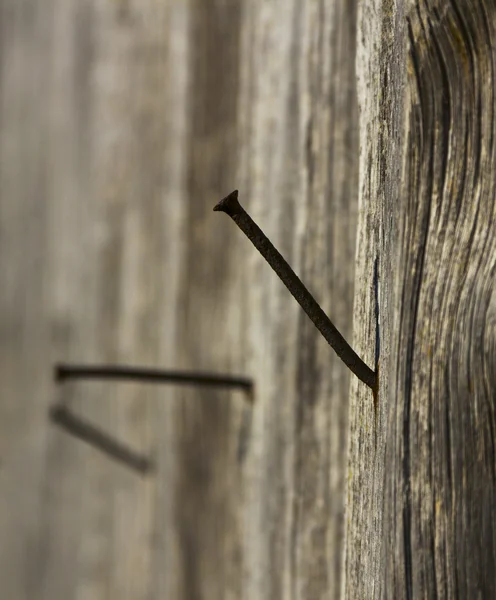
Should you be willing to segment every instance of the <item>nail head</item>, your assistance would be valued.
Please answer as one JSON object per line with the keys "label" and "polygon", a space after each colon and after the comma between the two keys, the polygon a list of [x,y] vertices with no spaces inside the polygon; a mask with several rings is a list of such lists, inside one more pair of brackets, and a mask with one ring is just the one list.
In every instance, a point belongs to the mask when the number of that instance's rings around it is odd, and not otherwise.
{"label": "nail head", "polygon": [[238,190],[235,190],[224,198],[214,207],[213,211],[220,211],[224,212],[230,216],[241,213],[242,209],[239,203],[238,198]]}

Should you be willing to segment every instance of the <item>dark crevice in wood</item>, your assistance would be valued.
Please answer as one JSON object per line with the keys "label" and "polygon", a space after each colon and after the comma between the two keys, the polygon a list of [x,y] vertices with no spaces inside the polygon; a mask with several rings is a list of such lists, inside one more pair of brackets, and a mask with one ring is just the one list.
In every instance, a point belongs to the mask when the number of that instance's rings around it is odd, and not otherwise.
{"label": "dark crevice in wood", "polygon": [[380,312],[379,285],[380,287],[379,278],[379,257],[376,257],[374,264],[374,286],[375,320],[376,331],[375,340],[375,357],[374,361],[376,374],[378,373],[380,356],[380,341],[381,337],[380,326]]}

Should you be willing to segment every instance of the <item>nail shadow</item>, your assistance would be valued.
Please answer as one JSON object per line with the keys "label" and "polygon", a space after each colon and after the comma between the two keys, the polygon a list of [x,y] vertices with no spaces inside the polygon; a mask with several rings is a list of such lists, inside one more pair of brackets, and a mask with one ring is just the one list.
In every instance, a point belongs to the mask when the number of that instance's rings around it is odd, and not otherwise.
{"label": "nail shadow", "polygon": [[[194,386],[239,389],[245,392],[245,398],[251,405],[254,400],[254,385],[252,380],[245,377],[205,373],[178,371],[167,371],[155,369],[110,365],[89,366],[79,365],[55,364],[53,372],[54,380],[60,385],[69,380],[80,379],[131,381],[156,384],[178,384]],[[50,420],[69,433],[102,451],[112,458],[143,474],[148,474],[155,469],[153,462],[148,458],[135,452],[100,429],[72,413],[63,404],[59,403],[52,406],[49,411]],[[249,434],[245,431],[244,438]]]}
{"label": "nail shadow", "polygon": [[49,410],[49,417],[52,422],[79,439],[97,448],[115,460],[142,474],[148,474],[154,470],[153,462],[145,456],[135,452],[100,429],[91,424],[87,421],[75,415],[62,405],[57,404],[52,406]]}
{"label": "nail shadow", "polygon": [[210,373],[204,373],[189,371],[176,371],[112,365],[87,366],[81,365],[56,364],[54,368],[54,378],[56,382],[61,383],[70,379],[114,380],[125,381],[136,381],[154,384],[168,384],[236,389],[246,392],[248,400],[252,401],[253,389],[253,381],[247,377]]}

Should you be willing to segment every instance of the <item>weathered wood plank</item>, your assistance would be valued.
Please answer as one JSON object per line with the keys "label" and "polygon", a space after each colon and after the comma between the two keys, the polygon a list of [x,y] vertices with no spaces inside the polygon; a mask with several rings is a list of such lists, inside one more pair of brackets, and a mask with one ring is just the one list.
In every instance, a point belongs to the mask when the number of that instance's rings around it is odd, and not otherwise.
{"label": "weathered wood plank", "polygon": [[[44,3],[1,1],[0,138],[0,255],[1,397],[0,538],[13,541],[0,549],[0,577],[5,597],[96,600],[102,598],[336,598],[340,588],[349,374],[276,278],[229,222],[210,210],[222,196],[239,186],[241,199],[293,265],[347,338],[351,334],[358,176],[357,109],[354,72],[355,3],[336,1],[219,2],[159,0],[93,2],[74,0]],[[50,380],[52,362],[61,360],[81,362],[105,361],[243,373],[255,377],[256,401],[251,409],[240,394],[163,389],[108,383],[72,383],[57,391]],[[59,394],[77,412],[140,452],[153,453],[157,461],[156,478],[144,480],[48,424],[47,409]]]}
{"label": "weathered wood plank", "polygon": [[[164,77],[163,39],[152,39],[150,26],[144,41],[135,41],[125,28],[126,16],[111,2],[97,10],[91,3],[65,2],[38,10],[26,3],[2,3],[2,173],[1,218],[2,293],[2,478],[1,491],[2,539],[16,540],[14,545],[1,545],[2,594],[12,598],[62,598],[143,597],[162,575],[164,555],[161,545],[150,541],[154,483],[147,485],[101,455],[48,426],[46,409],[57,398],[50,378],[53,360],[118,360],[164,364],[174,354],[175,290],[177,262],[172,250],[181,248],[173,224],[182,216],[177,209],[172,219],[163,212],[164,179],[176,198],[180,187],[180,145],[183,135],[179,124],[184,111],[180,93],[182,78],[178,52],[169,61],[170,78]],[[159,462],[159,471],[170,468],[167,431],[171,419],[153,418],[167,415],[167,391],[77,384],[64,389],[64,398],[76,410],[143,452],[153,450],[150,427],[156,425],[164,460]],[[141,5],[138,21],[146,17],[163,36],[155,4]],[[156,491],[162,521],[168,513],[162,492]],[[162,564],[150,575],[151,552],[162,557]],[[180,14],[171,18],[172,25],[182,22]],[[173,81],[179,84],[171,91],[166,87]],[[144,83],[145,93],[135,82]]]}
{"label": "weathered wood plank", "polygon": [[[494,314],[495,231],[494,170],[494,41],[496,17],[492,3],[450,1],[411,3],[402,18],[401,7],[378,2],[374,13],[361,21],[361,31],[372,39],[359,69],[364,77],[375,71],[367,61],[375,61],[377,78],[371,77],[358,95],[365,121],[360,123],[366,148],[360,168],[366,173],[377,173],[360,193],[364,210],[359,232],[359,247],[364,248],[357,275],[371,276],[376,238],[390,268],[380,267],[381,388],[379,398],[378,429],[374,428],[372,409],[357,402],[352,404],[350,507],[347,549],[347,597],[389,598],[487,598],[495,596],[495,497],[494,405],[495,395]],[[356,322],[355,331],[362,345],[367,342],[366,324],[371,322],[372,291],[359,299],[355,316],[367,318]],[[404,63],[391,51],[404,40],[407,54]],[[403,144],[396,124],[406,114]],[[393,183],[402,157],[401,189]],[[374,118],[379,128],[379,143],[374,144]],[[405,64],[407,85],[401,93]],[[396,90],[392,103],[387,89]]]}
{"label": "weathered wood plank", "polygon": [[396,587],[403,586],[412,597],[436,594],[439,598],[464,597],[491,597],[496,594],[495,567],[495,462],[494,437],[495,364],[493,323],[495,251],[494,148],[494,42],[496,14],[492,3],[443,3],[422,6],[411,14],[408,25],[411,70],[408,101],[407,159],[408,202],[402,226],[404,240],[411,240],[408,252],[402,251],[402,268],[410,275],[402,289],[412,308],[398,320],[401,345],[398,394],[405,402],[397,408],[397,418],[409,423],[404,428],[402,464],[395,470],[395,484],[409,491],[390,504],[392,511],[404,513],[404,536],[403,567],[397,571]]}
{"label": "weathered wood plank", "polygon": [[[357,140],[354,65],[355,29],[354,2],[249,2],[244,21],[245,46],[251,55],[242,62],[241,117],[240,201],[299,274],[346,336],[350,336],[357,206]],[[257,404],[253,419],[251,451],[247,459],[247,487],[248,503],[245,549],[248,574],[245,585],[246,598],[338,598],[342,546],[345,439],[348,407],[345,400],[350,379],[347,371],[279,281],[246,240],[239,241],[250,262],[243,311],[247,316],[247,358],[257,383]]]}
{"label": "weathered wood plank", "polygon": [[379,368],[379,392],[376,402],[369,388],[352,379],[350,398],[349,456],[344,596],[348,598],[377,598],[381,596],[383,536],[383,505],[384,481],[388,476],[384,461],[386,451],[389,398],[396,368],[394,311],[395,280],[391,276],[397,272],[396,251],[402,169],[404,47],[403,2],[379,1],[360,5],[358,20],[357,74],[360,115],[360,180],[359,197],[360,215],[358,227],[354,331],[355,351],[362,352],[366,362]]}
{"label": "weathered wood plank", "polygon": [[[77,551],[79,502],[82,484],[80,473],[80,452],[78,448],[65,446],[62,439],[49,439],[46,418],[46,409],[53,395],[50,364],[54,349],[68,353],[77,344],[91,343],[91,319],[86,321],[86,329],[79,330],[73,322],[88,309],[86,272],[75,273],[81,262],[74,249],[83,247],[86,238],[84,213],[66,211],[68,204],[79,207],[88,180],[84,156],[75,157],[73,141],[86,125],[80,114],[76,120],[70,109],[67,94],[60,95],[65,66],[63,60],[54,61],[51,52],[51,33],[66,18],[72,7],[63,8],[54,22],[55,6],[42,7],[25,3],[1,2],[2,67],[1,72],[0,215],[1,330],[2,400],[0,489],[2,594],[11,598],[43,597],[44,567],[54,547],[60,559],[58,585],[62,598],[72,583]],[[39,543],[45,520],[38,509],[45,489],[47,496],[57,495],[66,500],[58,521],[66,529],[63,542],[54,532],[51,547],[41,554]],[[67,478],[60,484],[45,479],[45,465],[48,455],[67,471]],[[58,254],[54,257],[51,233],[58,232]],[[59,202],[64,195],[68,199],[64,209]],[[63,39],[60,48],[67,49]],[[58,168],[59,177],[52,177]]]}
{"label": "weathered wood plank", "polygon": [[[238,256],[232,242],[234,232],[224,224],[216,222],[212,208],[225,191],[236,185],[238,101],[240,50],[240,31],[243,3],[218,3],[199,0],[190,4],[188,29],[182,33],[188,36],[189,49],[188,66],[187,128],[185,142],[185,219],[183,231],[185,251],[179,283],[177,359],[182,367],[231,373],[246,373],[246,366],[242,360],[240,300],[235,284]],[[251,410],[243,394],[212,390],[182,389],[174,418],[177,477],[172,489],[174,520],[170,534],[174,535],[177,566],[175,573],[167,564],[168,577],[175,581],[177,598],[241,598],[242,594],[241,508],[244,488],[241,462],[238,457],[238,439],[241,413]]]}

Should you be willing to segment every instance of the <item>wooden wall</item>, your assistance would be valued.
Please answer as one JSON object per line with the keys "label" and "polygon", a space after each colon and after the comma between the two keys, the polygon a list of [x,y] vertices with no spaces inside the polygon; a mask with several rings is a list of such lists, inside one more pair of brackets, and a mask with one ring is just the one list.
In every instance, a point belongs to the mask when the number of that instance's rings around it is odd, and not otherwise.
{"label": "wooden wall", "polygon": [[[0,596],[14,600],[121,599],[337,598],[341,584],[349,374],[272,272],[226,217],[210,210],[221,197],[238,187],[242,202],[305,281],[345,335],[351,336],[358,184],[358,119],[355,83],[355,3],[344,0],[223,0],[0,0]],[[253,377],[256,388],[253,408],[240,393],[113,383],[72,383],[57,389],[50,376],[54,361],[111,362],[239,373]],[[155,456],[157,473],[141,477],[49,424],[47,408],[59,399],[139,452]]]}

